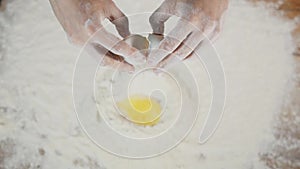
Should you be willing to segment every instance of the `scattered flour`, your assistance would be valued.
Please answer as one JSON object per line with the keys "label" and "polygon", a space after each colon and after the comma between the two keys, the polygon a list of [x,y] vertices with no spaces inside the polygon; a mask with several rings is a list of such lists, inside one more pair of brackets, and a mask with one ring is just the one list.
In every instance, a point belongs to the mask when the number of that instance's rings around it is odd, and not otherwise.
{"label": "scattered flour", "polygon": [[[207,76],[203,68],[199,68],[202,96],[200,116],[194,128],[188,137],[177,147],[166,154],[155,158],[144,160],[132,160],[119,158],[105,152],[97,147],[83,134],[77,122],[72,103],[71,82],[75,60],[79,50],[68,43],[65,35],[53,14],[48,1],[42,0],[30,1],[12,0],[4,13],[0,13],[1,42],[0,63],[0,168],[43,168],[47,169],[60,168],[88,168],[97,169],[106,168],[110,169],[121,168],[176,168],[193,169],[198,167],[214,169],[229,168],[266,168],[259,162],[258,155],[261,148],[270,138],[271,132],[270,128],[273,116],[280,108],[284,94],[293,70],[292,53],[293,48],[289,32],[293,28],[292,24],[271,16],[264,7],[254,7],[243,0],[232,0],[221,37],[215,44],[223,62],[227,81],[227,99],[224,117],[214,136],[203,146],[197,143],[199,132],[207,114],[211,94]],[[159,6],[161,0],[150,1],[118,0],[117,3],[126,14],[152,11]],[[199,66],[191,60],[186,62],[191,66]]]}

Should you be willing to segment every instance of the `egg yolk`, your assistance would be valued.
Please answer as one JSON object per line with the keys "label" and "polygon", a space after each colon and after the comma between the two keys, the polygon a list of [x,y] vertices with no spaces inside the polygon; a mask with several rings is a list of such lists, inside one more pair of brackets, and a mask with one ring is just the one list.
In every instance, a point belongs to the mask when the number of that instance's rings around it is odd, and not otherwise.
{"label": "egg yolk", "polygon": [[121,101],[117,103],[118,108],[124,113],[126,113],[127,117],[133,122],[137,124],[153,126],[159,122],[161,111],[161,107],[159,103],[156,99],[150,98],[146,96],[132,96],[127,99]]}

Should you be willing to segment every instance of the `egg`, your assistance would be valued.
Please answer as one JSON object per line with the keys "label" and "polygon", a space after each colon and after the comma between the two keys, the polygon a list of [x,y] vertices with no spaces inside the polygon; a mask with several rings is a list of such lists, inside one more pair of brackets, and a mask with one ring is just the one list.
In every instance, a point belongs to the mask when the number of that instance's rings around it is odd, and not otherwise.
{"label": "egg", "polygon": [[[134,95],[127,98],[118,102],[117,105],[119,109],[122,113],[124,115],[132,122],[136,124],[148,126],[152,126],[157,124],[159,122],[161,114],[162,109],[160,104],[158,100],[157,99],[142,95]],[[162,37],[161,36],[151,35],[147,38],[137,34],[129,37],[124,40],[125,42],[134,47],[144,54],[144,55],[148,55],[148,50],[158,45]],[[137,65],[135,65],[135,68],[138,69]],[[152,44],[152,46],[150,46],[150,41]]]}
{"label": "egg", "polygon": [[146,49],[149,49],[149,42],[147,38],[143,36],[136,34],[130,36],[123,40],[126,42],[126,43],[137,49],[143,54],[146,56],[147,54],[148,56],[148,50]]}
{"label": "egg", "polygon": [[129,120],[136,124],[148,126],[152,126],[157,124],[159,122],[161,114],[161,106],[158,100],[147,96],[136,95],[132,96],[131,96],[127,99],[122,100],[117,103],[118,108],[127,116]]}

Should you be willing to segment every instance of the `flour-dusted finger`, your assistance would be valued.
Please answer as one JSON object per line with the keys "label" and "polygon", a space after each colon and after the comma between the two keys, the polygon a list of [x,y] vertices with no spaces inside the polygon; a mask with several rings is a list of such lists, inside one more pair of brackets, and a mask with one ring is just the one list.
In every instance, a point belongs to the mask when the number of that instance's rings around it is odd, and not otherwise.
{"label": "flour-dusted finger", "polygon": [[185,21],[179,20],[177,24],[173,30],[161,41],[159,45],[158,50],[155,50],[149,54],[148,59],[148,65],[153,66],[155,66],[169,54],[176,50],[182,42],[186,39],[189,34],[191,34],[194,29],[194,28],[192,25]]}
{"label": "flour-dusted finger", "polygon": [[99,29],[101,30],[98,30],[91,40],[91,42],[99,44],[104,47],[110,51],[115,54],[123,57],[129,63],[134,65],[146,63],[145,62],[146,57],[135,48],[131,46],[116,36],[109,32],[104,29]]}
{"label": "flour-dusted finger", "polygon": [[103,60],[102,65],[104,66],[108,66],[117,70],[129,72],[134,72],[135,69],[134,66],[128,63],[124,60],[120,59],[118,59],[122,57],[113,54],[109,52]]}
{"label": "flour-dusted finger", "polygon": [[216,41],[221,33],[223,27],[224,21],[224,15],[227,13],[225,13],[217,23],[216,27],[213,33],[212,32],[212,36],[210,38],[211,41],[214,42]]}
{"label": "flour-dusted finger", "polygon": [[[102,19],[107,18],[111,20],[116,26],[121,35],[125,37],[129,35],[128,21],[122,12],[117,8],[113,2],[111,2],[110,5],[112,9],[103,13],[106,15],[99,15],[102,13],[99,11],[94,12],[90,15],[93,16],[90,20],[89,18],[85,24],[85,25],[91,38],[88,43],[95,43],[100,45],[117,55],[121,56],[128,62],[135,65],[136,64],[140,64],[145,63],[145,56],[140,53],[137,49],[129,45],[115,35],[105,30],[101,23]],[[114,20],[113,17],[121,17],[121,19],[119,20]],[[121,25],[123,23],[126,25]]]}
{"label": "flour-dusted finger", "polygon": [[159,63],[158,67],[165,67],[169,65],[174,64],[179,61],[181,61],[188,57],[198,46],[201,42],[207,38],[215,29],[216,25],[214,24],[209,24],[205,26],[203,32],[202,31],[202,30],[195,31],[189,35],[177,49],[167,57]]}
{"label": "flour-dusted finger", "polygon": [[134,71],[134,67],[130,64],[128,63],[121,57],[113,54],[106,49],[100,45],[96,44],[88,44],[85,48],[86,52],[91,56],[97,58],[95,59],[100,59],[100,65],[103,66],[108,66],[112,68],[118,69],[122,71],[126,71],[130,72]]}
{"label": "flour-dusted finger", "polygon": [[179,61],[183,60],[189,55],[190,55],[197,46],[204,38],[204,37],[201,32],[193,32],[193,33],[189,35],[185,41],[172,53],[169,55],[158,64],[158,67],[164,68],[165,67],[168,65],[174,64]]}
{"label": "flour-dusted finger", "polygon": [[119,34],[124,38],[128,37],[130,35],[129,24],[128,18],[126,16],[115,4],[113,1],[110,9],[109,14],[107,18],[114,24]]}
{"label": "flour-dusted finger", "polygon": [[211,42],[215,42],[219,37],[219,36],[221,33],[223,26],[226,14],[227,14],[226,10],[221,17],[216,21],[216,27],[212,34],[211,34],[210,38]]}
{"label": "flour-dusted finger", "polygon": [[174,0],[167,0],[163,2],[159,8],[155,10],[153,14],[150,16],[149,21],[153,30],[153,33],[156,34],[160,34],[160,35],[164,34],[164,23],[175,13],[175,9],[176,3]]}
{"label": "flour-dusted finger", "polygon": [[202,46],[205,41],[201,41],[197,46],[195,49],[195,50],[192,51],[188,56],[184,58],[184,60],[194,57],[198,57],[200,50]]}

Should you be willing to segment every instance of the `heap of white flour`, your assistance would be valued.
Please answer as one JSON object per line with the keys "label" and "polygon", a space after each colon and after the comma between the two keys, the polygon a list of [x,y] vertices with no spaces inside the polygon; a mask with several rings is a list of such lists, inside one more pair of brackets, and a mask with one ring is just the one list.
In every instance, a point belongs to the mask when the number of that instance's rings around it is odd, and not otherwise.
{"label": "heap of white flour", "polygon": [[[289,32],[293,28],[292,24],[272,16],[264,7],[254,7],[243,0],[232,0],[221,36],[215,44],[223,62],[227,81],[227,99],[224,117],[215,135],[205,144],[200,146],[197,142],[200,128],[204,121],[209,104],[209,99],[201,101],[201,110],[199,118],[194,129],[183,143],[168,153],[155,158],[144,160],[132,160],[119,158],[107,153],[96,146],[84,135],[77,122],[72,103],[71,83],[74,64],[80,50],[70,45],[61,27],[52,12],[49,2],[45,0],[26,1],[22,0],[12,0],[4,13],[0,13],[0,28],[1,32],[0,49],[0,168],[10,169],[29,168],[43,168],[48,169],[59,168],[64,169],[68,168],[117,169],[122,168],[139,169],[168,168],[172,169],[179,168],[183,169],[206,168],[213,169],[230,168],[234,169],[243,168],[264,168],[258,158],[258,154],[265,143],[269,141],[271,133],[270,126],[273,116],[280,108],[293,69],[292,54],[293,48]],[[161,0],[146,1],[126,0],[127,1],[117,0],[117,5],[127,14],[146,12],[152,12],[159,6]],[[210,97],[209,84],[203,81],[203,98]],[[203,70],[203,79],[208,78]]]}

